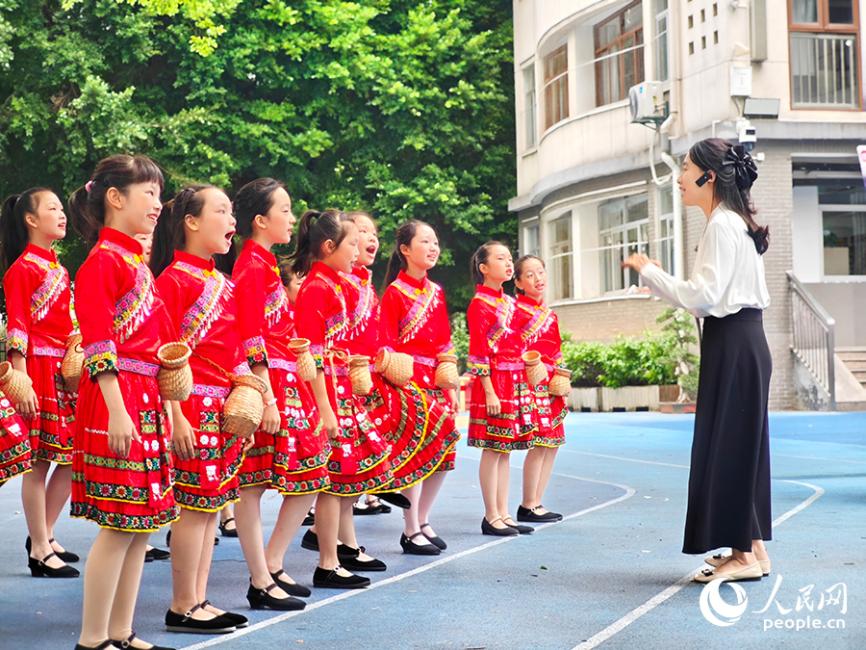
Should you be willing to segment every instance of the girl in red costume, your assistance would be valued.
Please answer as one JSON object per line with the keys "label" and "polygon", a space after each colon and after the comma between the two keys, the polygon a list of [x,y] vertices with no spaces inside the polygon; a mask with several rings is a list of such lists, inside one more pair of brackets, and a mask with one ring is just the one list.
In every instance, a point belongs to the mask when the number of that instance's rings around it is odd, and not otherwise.
{"label": "girl in red costume", "polygon": [[386,288],[382,297],[380,321],[380,345],[389,350],[413,356],[413,384],[423,391],[427,423],[422,446],[403,470],[404,477],[398,487],[403,489],[413,506],[404,513],[404,532],[401,543],[406,553],[431,554],[430,546],[443,551],[447,546],[429,523],[431,511],[448,471],[454,468],[454,448],[459,437],[454,421],[456,406],[456,391],[442,391],[435,383],[437,355],[454,353],[444,291],[440,286],[430,281],[426,274],[437,264],[440,253],[436,232],[427,224],[413,219],[397,229],[394,249],[386,275]]}
{"label": "girl in red costume", "polygon": [[[547,383],[531,386],[537,409],[538,429],[523,466],[523,500],[517,511],[517,521],[541,523],[562,520],[562,515],[545,509],[542,504],[542,498],[550,479],[557,450],[566,442],[563,423],[568,411],[564,396],[550,396]],[[562,342],[556,313],[545,305],[546,271],[543,261],[535,256],[528,255],[518,259],[514,269],[515,283],[518,293],[514,318],[514,326],[528,350],[539,352],[547,369],[548,378],[552,377],[555,369],[563,364]]]}
{"label": "girl in red costume", "polygon": [[514,324],[515,300],[502,292],[502,284],[513,277],[512,258],[508,248],[498,242],[486,242],[473,255],[471,268],[477,291],[467,310],[467,323],[470,334],[469,349],[469,366],[473,376],[470,400],[469,446],[482,449],[479,473],[485,512],[481,527],[483,534],[503,536],[532,533],[533,529],[516,523],[508,513],[509,452],[530,449],[536,428],[535,403],[529,387],[522,355],[526,347]]}
{"label": "girl in red costume", "polygon": [[[80,572],[65,563],[79,561],[78,555],[66,551],[54,538],[54,525],[70,494],[72,453],[76,393],[67,390],[60,373],[60,364],[65,353],[68,339],[74,332],[69,275],[60,263],[52,245],[66,236],[67,220],[60,199],[48,188],[33,188],[5,200],[0,217],[3,281],[7,314],[7,355],[14,368],[28,375],[33,383],[28,396],[15,405],[29,431],[33,470],[22,478],[22,501],[29,534],[26,543],[29,567],[34,577],[76,577]],[[52,462],[56,467],[48,479]],[[20,442],[14,448],[21,452]]]}

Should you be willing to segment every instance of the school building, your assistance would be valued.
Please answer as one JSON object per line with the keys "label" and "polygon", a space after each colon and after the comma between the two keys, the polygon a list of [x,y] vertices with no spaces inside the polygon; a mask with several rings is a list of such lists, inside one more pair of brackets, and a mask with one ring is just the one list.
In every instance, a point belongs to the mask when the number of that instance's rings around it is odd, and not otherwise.
{"label": "school building", "polygon": [[687,278],[706,219],[700,211],[682,206],[676,186],[677,167],[693,142],[715,135],[752,145],[760,176],[752,191],[760,223],[770,225],[771,243],[765,262],[772,304],[765,314],[765,327],[774,361],[770,406],[775,409],[802,408],[866,409],[866,194],[856,147],[866,144],[863,77],[866,0],[513,0],[517,166],[517,194],[508,205],[518,215],[520,252],[537,254],[547,262],[550,300],[564,329],[581,339],[606,340],[651,329],[666,303],[627,291],[640,277],[619,265],[632,251],[645,251],[677,276]]}

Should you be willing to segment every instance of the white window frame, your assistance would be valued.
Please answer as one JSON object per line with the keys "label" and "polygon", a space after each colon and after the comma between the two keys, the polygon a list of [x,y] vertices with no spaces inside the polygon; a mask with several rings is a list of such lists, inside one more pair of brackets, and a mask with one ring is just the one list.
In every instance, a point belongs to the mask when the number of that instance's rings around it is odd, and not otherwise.
{"label": "white window frame", "polygon": [[[633,221],[626,221],[611,227],[603,229],[599,226],[599,261],[601,266],[599,277],[599,290],[602,295],[627,289],[629,285],[630,270],[621,268],[621,264],[632,252],[639,251],[649,254],[649,212],[645,218]],[[649,207],[648,195],[644,192],[599,202],[598,209],[607,203],[622,202],[624,211],[629,198],[642,197]],[[614,279],[618,275],[621,286],[607,286],[608,275]],[[609,236],[620,241],[609,245],[604,245],[604,239]],[[636,242],[628,242],[628,233],[636,230]],[[637,286],[642,286],[642,280],[638,274],[637,279]]]}
{"label": "white window frame", "polygon": [[536,83],[535,62],[533,61],[522,68],[523,97],[524,103],[524,151],[536,149],[538,142],[537,98]]}
{"label": "white window frame", "polygon": [[[546,131],[569,118],[570,112],[569,89],[569,67],[568,63],[569,57],[569,52],[568,43],[564,42],[551,50],[544,55],[542,59],[542,75],[543,89],[542,87],[544,131]],[[553,121],[548,125],[547,118],[549,110],[547,89],[557,83],[557,87],[562,87],[562,96],[557,95],[560,105],[564,104],[564,113],[560,115],[558,120]],[[545,79],[547,63],[549,59],[562,50],[564,50],[566,63],[565,69],[560,73],[549,79]],[[559,83],[564,79],[565,81],[564,86]]]}
{"label": "white window frame", "polygon": [[[573,222],[574,218],[572,210],[568,210],[546,221],[548,249],[548,273],[553,291],[552,301],[556,302],[574,299],[575,293],[574,265],[575,261]],[[568,242],[564,245],[567,250],[563,248],[563,243],[554,241],[555,227],[559,221],[566,221],[568,225]],[[570,258],[568,273],[559,273],[557,266],[559,259]],[[568,287],[567,293],[560,280],[567,279]]]}

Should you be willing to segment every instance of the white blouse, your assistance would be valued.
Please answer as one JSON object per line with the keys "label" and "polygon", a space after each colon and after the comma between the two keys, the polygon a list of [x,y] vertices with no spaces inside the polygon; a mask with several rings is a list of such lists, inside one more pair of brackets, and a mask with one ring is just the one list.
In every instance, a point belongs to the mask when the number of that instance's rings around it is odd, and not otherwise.
{"label": "white blouse", "polygon": [[721,318],[738,312],[744,308],[766,309],[770,303],[762,256],[758,254],[753,239],[749,236],[745,222],[739,215],[723,206],[719,206],[713,211],[699,243],[691,278],[686,281],[676,279],[654,264],[646,264],[640,272],[645,283],[653,293],[678,306],[685,308],[698,317],[712,316]]}

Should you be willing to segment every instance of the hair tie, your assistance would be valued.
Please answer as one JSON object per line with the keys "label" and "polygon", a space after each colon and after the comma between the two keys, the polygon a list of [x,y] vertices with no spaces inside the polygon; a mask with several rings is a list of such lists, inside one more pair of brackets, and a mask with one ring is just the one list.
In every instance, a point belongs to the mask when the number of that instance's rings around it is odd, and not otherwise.
{"label": "hair tie", "polygon": [[742,192],[750,189],[758,176],[757,166],[752,158],[742,145],[732,145],[729,149],[722,164],[725,166],[732,166],[734,169],[736,185]]}
{"label": "hair tie", "polygon": [[94,180],[89,180],[84,186],[86,193],[90,194],[92,189],[93,184]]}

